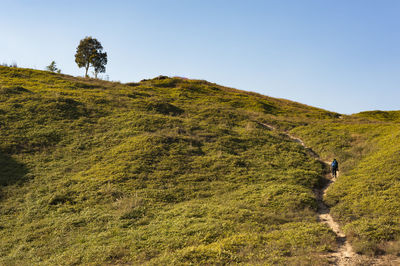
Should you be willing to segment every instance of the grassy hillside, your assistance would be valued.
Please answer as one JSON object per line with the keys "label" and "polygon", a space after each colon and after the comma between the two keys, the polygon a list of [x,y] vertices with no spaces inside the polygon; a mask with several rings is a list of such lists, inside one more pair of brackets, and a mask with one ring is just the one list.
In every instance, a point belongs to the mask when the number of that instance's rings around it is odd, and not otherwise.
{"label": "grassy hillside", "polygon": [[400,111],[365,111],[367,112],[362,112],[354,115],[354,116],[359,117],[363,117],[380,121],[400,122]]}
{"label": "grassy hillside", "polygon": [[318,185],[324,170],[322,165],[309,156],[301,146],[284,136],[260,127],[255,121],[274,123],[288,126],[287,116],[294,120],[332,118],[336,114],[284,100],[280,100],[227,88],[203,81],[163,78],[128,84],[83,79],[40,71],[0,67],[0,114],[1,136],[0,147],[1,183],[0,264],[17,264],[144,263],[155,264],[220,263],[292,263],[300,261],[322,260],[318,255],[336,248],[334,233],[316,221],[316,201],[312,189]]}
{"label": "grassy hillside", "polygon": [[126,84],[79,78],[36,70],[0,67],[0,218],[0,264],[140,264],[215,264],[238,263],[261,264],[325,264],[326,260],[323,255],[337,248],[334,232],[317,221],[316,200],[313,189],[320,186],[325,170],[323,165],[310,156],[302,146],[283,135],[260,126],[257,122],[267,123],[300,136],[325,158],[338,157],[342,174],[329,192],[327,200],[359,252],[398,252],[398,224],[399,168],[396,164],[400,147],[398,125],[394,119],[377,119],[366,114],[348,117],[297,103],[224,87],[204,81],[162,77]]}
{"label": "grassy hillside", "polygon": [[327,203],[332,206],[331,213],[344,226],[344,230],[356,251],[369,255],[380,254],[387,254],[400,255],[400,168],[399,160],[400,150],[400,125],[395,118],[398,112],[375,112],[365,112],[348,117],[344,117],[340,123],[331,123],[319,122],[296,128],[292,132],[301,137],[327,160],[332,160],[335,156],[341,163],[341,174],[337,181],[328,191],[326,199]]}

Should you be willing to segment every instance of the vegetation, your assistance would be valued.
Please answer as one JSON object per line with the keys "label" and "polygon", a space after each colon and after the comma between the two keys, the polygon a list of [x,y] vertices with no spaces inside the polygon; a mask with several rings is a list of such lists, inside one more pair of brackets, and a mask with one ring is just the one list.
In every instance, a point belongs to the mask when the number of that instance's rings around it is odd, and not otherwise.
{"label": "vegetation", "polygon": [[104,68],[107,63],[107,53],[103,52],[103,48],[101,44],[97,39],[90,37],[86,37],[80,41],[80,43],[77,48],[75,56],[75,61],[79,68],[84,67],[85,69],[85,77],[88,77],[88,71],[89,67],[94,67],[95,78],[97,78],[98,73],[104,73],[106,69]]}
{"label": "vegetation", "polygon": [[398,157],[400,150],[400,125],[396,121],[397,112],[378,112],[374,111],[361,113],[350,117],[345,117],[342,121],[334,123],[316,123],[297,128],[293,132],[307,141],[315,150],[324,155],[325,159],[330,160],[335,156],[342,163],[340,177],[328,191],[326,200],[332,207],[331,212],[334,217],[344,225],[344,229],[356,251],[362,253],[372,255],[386,253],[396,255],[400,255],[400,205],[399,201],[400,193],[400,168],[398,162]]}
{"label": "vegetation", "polygon": [[[284,135],[261,126],[258,122],[267,123],[302,137],[309,145],[329,160],[335,154],[342,172],[327,198],[335,215],[342,223],[359,251],[367,252],[378,246],[382,252],[398,252],[396,224],[398,215],[398,169],[393,156],[398,153],[398,145],[387,146],[399,138],[397,124],[362,116],[342,117],[338,114],[289,101],[224,87],[204,81],[163,77],[126,84],[81,78],[35,70],[0,67],[0,168],[0,264],[103,264],[144,263],[152,265],[167,264],[226,264],[233,263],[256,264],[323,264],[327,261],[323,255],[337,249],[334,232],[317,221],[316,200],[313,189],[320,186],[326,169],[301,146]],[[392,169],[384,168],[390,160]],[[367,179],[366,173],[375,177]]]}
{"label": "vegetation", "polygon": [[0,66],[11,67],[18,67],[17,63],[15,61],[10,64],[8,64],[4,62],[1,64],[0,65]]}
{"label": "vegetation", "polygon": [[52,61],[49,66],[46,67],[46,71],[47,70],[51,72],[54,72],[61,73],[61,69],[58,69],[56,65],[56,62],[54,61]]}

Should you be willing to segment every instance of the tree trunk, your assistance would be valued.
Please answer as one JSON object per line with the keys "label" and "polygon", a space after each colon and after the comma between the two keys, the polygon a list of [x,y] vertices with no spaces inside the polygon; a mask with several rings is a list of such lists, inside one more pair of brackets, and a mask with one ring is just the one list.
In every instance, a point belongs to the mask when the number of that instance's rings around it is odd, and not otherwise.
{"label": "tree trunk", "polygon": [[87,75],[89,67],[89,63],[88,62],[85,68],[86,72],[85,73],[85,78],[88,78],[88,73]]}

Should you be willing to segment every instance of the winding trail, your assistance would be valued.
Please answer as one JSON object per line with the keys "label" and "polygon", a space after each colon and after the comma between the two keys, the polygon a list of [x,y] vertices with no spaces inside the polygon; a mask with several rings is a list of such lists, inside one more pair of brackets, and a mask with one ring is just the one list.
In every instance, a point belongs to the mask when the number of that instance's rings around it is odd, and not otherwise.
{"label": "winding trail", "polygon": [[[354,252],[344,233],[341,229],[339,225],[333,218],[330,213],[330,208],[324,203],[323,198],[329,186],[335,182],[337,178],[332,178],[329,172],[325,174],[325,178],[327,181],[324,187],[314,190],[316,197],[318,206],[317,210],[318,216],[318,220],[331,228],[336,235],[338,246],[338,250],[327,255],[328,261],[333,265],[398,265],[399,261],[392,263],[393,261],[382,258],[378,259],[360,255]],[[323,161],[319,156],[319,155],[310,148],[306,146],[302,140],[286,132],[278,131],[275,126],[255,121],[258,124],[273,131],[277,131],[303,146],[306,150],[308,154],[329,167],[331,162]]]}

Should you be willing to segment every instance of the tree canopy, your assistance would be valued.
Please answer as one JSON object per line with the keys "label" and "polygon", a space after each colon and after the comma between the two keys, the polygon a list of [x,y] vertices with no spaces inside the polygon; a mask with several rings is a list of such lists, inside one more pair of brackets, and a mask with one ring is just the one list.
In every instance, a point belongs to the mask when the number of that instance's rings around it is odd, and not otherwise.
{"label": "tree canopy", "polygon": [[58,69],[56,65],[56,63],[57,62],[53,61],[46,67],[46,70],[53,72],[61,73],[61,69]]}
{"label": "tree canopy", "polygon": [[98,73],[104,73],[106,69],[105,66],[107,63],[107,53],[103,52],[103,48],[100,42],[96,39],[89,36],[81,40],[77,48],[75,56],[75,61],[79,68],[84,67],[85,69],[85,77],[88,77],[88,71],[89,67],[93,67],[96,79]]}

